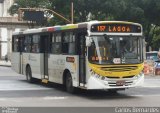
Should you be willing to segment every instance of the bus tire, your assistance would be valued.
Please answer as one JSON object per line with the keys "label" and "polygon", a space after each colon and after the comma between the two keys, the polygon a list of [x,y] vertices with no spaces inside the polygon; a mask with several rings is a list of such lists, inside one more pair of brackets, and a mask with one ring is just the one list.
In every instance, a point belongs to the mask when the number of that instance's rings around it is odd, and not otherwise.
{"label": "bus tire", "polygon": [[26,71],[26,78],[28,82],[32,83],[33,82],[32,73],[30,66],[27,66]]}
{"label": "bus tire", "polygon": [[68,71],[66,74],[66,79],[65,84],[66,82],[65,87],[66,85],[66,91],[70,93],[74,93],[75,88],[73,86],[72,78],[70,73]]}

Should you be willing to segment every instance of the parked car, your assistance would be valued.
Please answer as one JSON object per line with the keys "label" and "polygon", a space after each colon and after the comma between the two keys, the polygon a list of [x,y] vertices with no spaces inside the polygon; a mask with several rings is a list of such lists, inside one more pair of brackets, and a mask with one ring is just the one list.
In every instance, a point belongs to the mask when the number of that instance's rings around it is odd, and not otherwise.
{"label": "parked car", "polygon": [[160,59],[159,61],[155,61],[155,75],[160,75]]}

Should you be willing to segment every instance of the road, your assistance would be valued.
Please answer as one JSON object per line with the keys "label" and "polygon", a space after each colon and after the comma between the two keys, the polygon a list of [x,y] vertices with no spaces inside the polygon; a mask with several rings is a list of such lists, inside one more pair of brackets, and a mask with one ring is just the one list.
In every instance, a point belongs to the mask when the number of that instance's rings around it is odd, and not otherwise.
{"label": "road", "polygon": [[33,84],[26,82],[25,77],[24,75],[20,75],[16,73],[9,67],[4,67],[0,66],[0,106],[4,106],[25,107],[114,107],[119,106],[124,107],[128,106],[141,107],[145,106],[146,107],[159,107],[160,105],[160,76],[153,77],[151,76],[145,78],[145,82],[143,87],[141,88],[136,88],[128,89],[124,91],[120,91],[117,93],[110,93],[107,91],[80,91],[76,94],[70,94],[64,91],[63,87],[60,85],[54,84],[46,85],[38,82]]}

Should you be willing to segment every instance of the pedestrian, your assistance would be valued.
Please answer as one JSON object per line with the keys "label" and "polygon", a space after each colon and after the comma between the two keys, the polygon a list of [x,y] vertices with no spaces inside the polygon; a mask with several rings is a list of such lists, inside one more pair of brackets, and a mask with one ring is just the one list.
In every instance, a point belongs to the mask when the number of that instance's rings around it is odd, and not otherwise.
{"label": "pedestrian", "polygon": [[6,53],[5,57],[5,61],[8,62],[8,57]]}

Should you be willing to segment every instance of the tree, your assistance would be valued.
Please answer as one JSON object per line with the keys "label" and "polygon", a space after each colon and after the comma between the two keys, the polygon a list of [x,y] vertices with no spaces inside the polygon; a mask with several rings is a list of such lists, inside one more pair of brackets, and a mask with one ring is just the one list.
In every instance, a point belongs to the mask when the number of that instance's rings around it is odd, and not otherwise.
{"label": "tree", "polygon": [[[144,34],[146,38],[147,44],[147,46],[152,46],[154,49],[157,45],[158,47],[157,41],[159,41],[159,37],[158,32],[159,34],[160,18],[160,0],[72,0],[74,3],[74,21],[75,23],[87,21],[92,20],[113,20],[130,21],[139,23],[143,25],[144,30]],[[23,8],[28,7],[38,7],[51,9],[59,13],[65,17],[69,19],[71,19],[71,13],[70,15],[71,10],[70,6],[71,4],[71,0],[20,0],[15,0],[16,5],[12,5],[10,9],[10,13],[13,14],[17,13],[18,8],[23,7]],[[66,22],[62,20],[55,16],[51,16],[53,17],[49,20],[47,25],[59,25],[66,24]]]}

